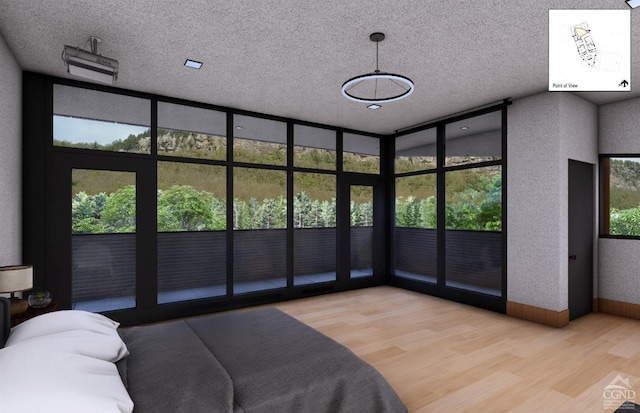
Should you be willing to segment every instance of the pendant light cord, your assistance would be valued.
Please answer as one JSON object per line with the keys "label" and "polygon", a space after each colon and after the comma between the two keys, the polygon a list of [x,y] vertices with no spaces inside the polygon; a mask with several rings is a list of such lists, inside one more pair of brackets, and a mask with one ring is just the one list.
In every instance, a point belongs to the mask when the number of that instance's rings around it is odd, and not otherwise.
{"label": "pendant light cord", "polygon": [[[379,41],[376,41],[376,70],[375,72],[376,74],[380,72],[379,69],[379,53],[378,49],[379,45]],[[375,79],[374,94],[374,99],[377,99],[377,91],[378,79]]]}

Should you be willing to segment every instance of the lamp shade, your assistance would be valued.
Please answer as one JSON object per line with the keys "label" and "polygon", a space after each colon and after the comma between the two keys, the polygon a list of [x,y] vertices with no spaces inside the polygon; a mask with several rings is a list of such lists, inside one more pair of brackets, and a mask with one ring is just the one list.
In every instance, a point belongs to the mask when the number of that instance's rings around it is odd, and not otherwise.
{"label": "lamp shade", "polygon": [[0,292],[9,292],[24,291],[33,288],[33,267],[30,265],[21,265],[19,266],[12,266],[0,267]]}

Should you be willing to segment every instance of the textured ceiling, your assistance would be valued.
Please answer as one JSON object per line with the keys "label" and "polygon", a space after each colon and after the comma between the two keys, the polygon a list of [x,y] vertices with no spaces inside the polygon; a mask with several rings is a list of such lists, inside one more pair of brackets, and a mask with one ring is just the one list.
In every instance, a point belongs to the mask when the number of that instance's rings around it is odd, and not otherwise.
{"label": "textured ceiling", "polygon": [[[118,87],[377,133],[390,133],[396,130],[509,97],[514,99],[548,90],[548,9],[629,9],[623,0],[562,0],[510,1],[488,0],[430,1],[404,0],[331,0],[303,2],[296,0],[227,1],[211,0],[170,1],[162,0],[104,0],[99,2],[84,0],[33,1],[0,0],[0,32],[23,69],[64,77],[69,77],[60,58],[64,45],[82,45],[89,36],[101,37],[100,53],[120,61]],[[379,46],[380,70],[409,76],[416,84],[416,91],[404,100],[386,104],[376,112],[342,97],[339,89],[346,79],[375,70],[375,44],[369,40],[369,33],[383,31],[387,37]],[[602,104],[640,96],[640,86],[632,92],[595,92],[578,94],[595,103]],[[632,50],[640,44],[640,9],[631,12]],[[640,79],[640,53],[632,53],[632,79]],[[186,58],[205,62],[200,71],[182,66]]]}

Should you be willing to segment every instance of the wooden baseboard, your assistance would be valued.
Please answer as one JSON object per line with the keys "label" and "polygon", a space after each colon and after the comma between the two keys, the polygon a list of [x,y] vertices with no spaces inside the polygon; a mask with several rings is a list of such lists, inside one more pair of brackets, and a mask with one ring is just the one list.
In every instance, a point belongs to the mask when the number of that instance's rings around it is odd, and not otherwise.
{"label": "wooden baseboard", "polygon": [[558,328],[566,326],[569,324],[569,309],[559,312],[519,303],[507,301],[507,315],[518,318]]}
{"label": "wooden baseboard", "polygon": [[593,298],[592,301],[592,312],[596,313],[599,312],[598,298]]}
{"label": "wooden baseboard", "polygon": [[598,311],[602,313],[610,314],[624,317],[636,319],[640,319],[640,305],[612,300],[598,298]]}

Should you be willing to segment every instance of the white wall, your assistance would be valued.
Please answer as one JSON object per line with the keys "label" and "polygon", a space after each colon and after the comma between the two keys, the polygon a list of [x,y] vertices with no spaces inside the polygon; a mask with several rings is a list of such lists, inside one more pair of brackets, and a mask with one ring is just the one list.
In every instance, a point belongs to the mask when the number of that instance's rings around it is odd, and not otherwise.
{"label": "white wall", "polygon": [[22,74],[20,67],[2,37],[0,36],[0,158],[0,266],[22,264],[21,232],[22,228],[21,199],[21,145],[22,140],[21,136]]}
{"label": "white wall", "polygon": [[[636,240],[612,239],[600,239],[599,244],[599,297],[612,300],[636,304],[640,304],[640,241]],[[600,122],[599,127],[600,141],[599,146],[600,154],[640,154],[640,134],[638,120],[640,113],[640,98],[600,106],[599,111]]]}
{"label": "white wall", "polygon": [[507,300],[554,311],[565,311],[568,306],[568,159],[596,164],[598,157],[597,107],[581,98],[568,93],[559,92],[551,93],[547,92],[514,101],[508,110],[507,229]]}

